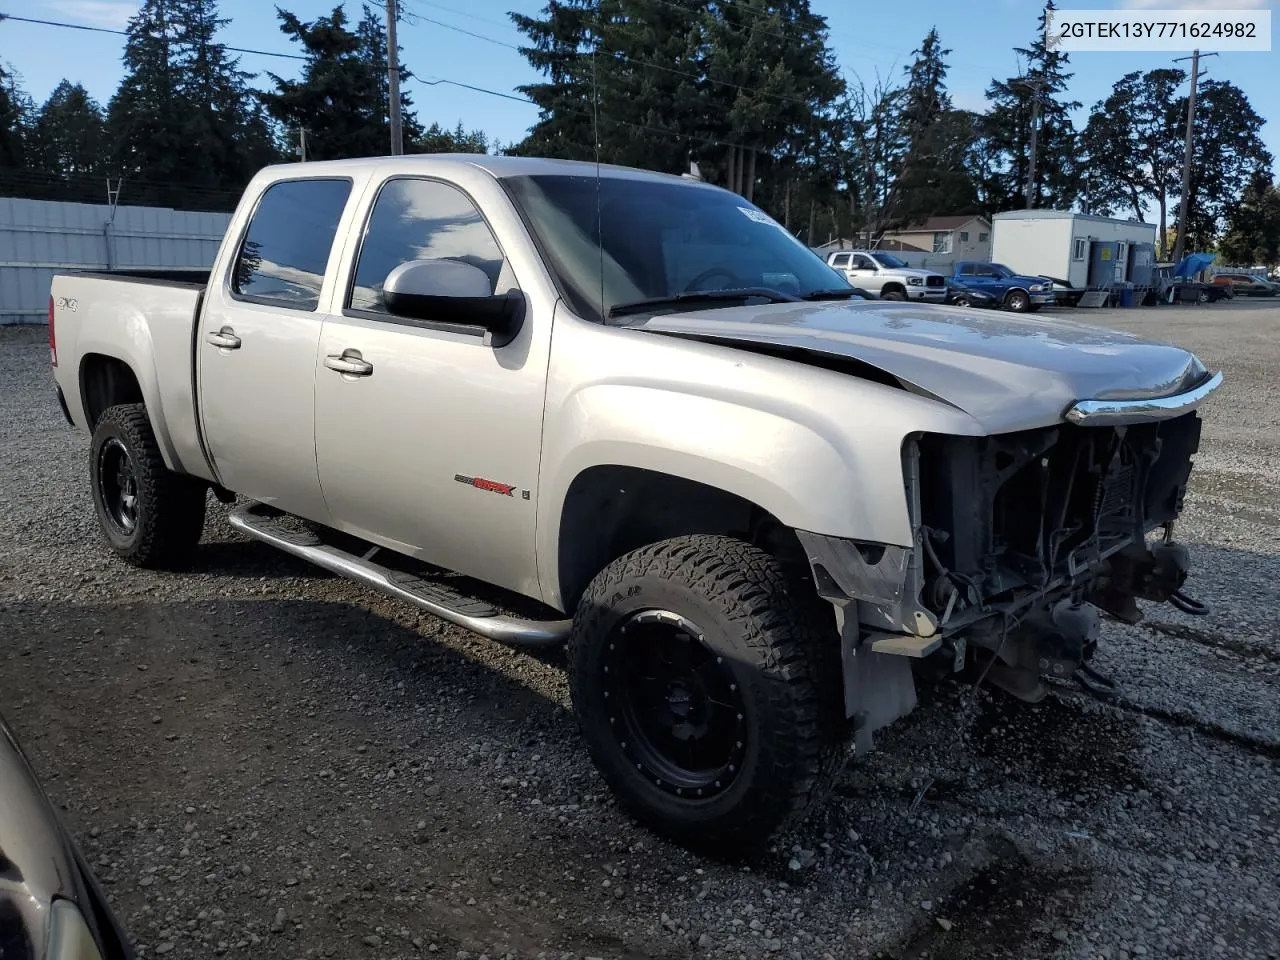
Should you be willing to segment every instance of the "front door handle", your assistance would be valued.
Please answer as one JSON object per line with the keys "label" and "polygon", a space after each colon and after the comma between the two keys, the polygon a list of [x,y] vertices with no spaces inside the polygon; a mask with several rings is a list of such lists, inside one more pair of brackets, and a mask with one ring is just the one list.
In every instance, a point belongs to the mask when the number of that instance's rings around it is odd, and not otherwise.
{"label": "front door handle", "polygon": [[373,371],[373,365],[362,359],[357,351],[347,351],[340,355],[329,355],[325,357],[324,363],[325,367],[347,376],[370,376]]}
{"label": "front door handle", "polygon": [[217,332],[212,331],[207,334],[206,341],[210,344],[222,349],[239,349],[241,346],[241,339],[234,332],[232,328],[224,326]]}

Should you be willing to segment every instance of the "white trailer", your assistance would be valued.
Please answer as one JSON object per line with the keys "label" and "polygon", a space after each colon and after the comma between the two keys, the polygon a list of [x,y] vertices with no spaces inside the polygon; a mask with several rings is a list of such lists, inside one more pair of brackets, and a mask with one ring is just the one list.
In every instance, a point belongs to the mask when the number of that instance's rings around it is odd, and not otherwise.
{"label": "white trailer", "polygon": [[[1149,278],[1137,275],[1142,272],[1134,253],[1145,246],[1153,252],[1156,240],[1156,225],[1056,210],[1033,209],[997,213],[992,218],[992,261],[1004,264],[1020,274],[1052,277],[1068,281],[1074,287],[1099,286],[1106,282],[1146,284]],[[1108,275],[1100,284],[1098,267],[1105,267]],[[1148,267],[1155,260],[1152,255],[1144,261]]]}

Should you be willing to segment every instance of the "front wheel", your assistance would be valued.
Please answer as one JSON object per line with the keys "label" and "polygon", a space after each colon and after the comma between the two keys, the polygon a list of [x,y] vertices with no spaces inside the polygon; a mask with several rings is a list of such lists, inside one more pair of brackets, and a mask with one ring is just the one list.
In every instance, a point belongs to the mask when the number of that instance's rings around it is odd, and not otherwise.
{"label": "front wheel", "polygon": [[880,299],[888,301],[905,301],[907,298],[904,291],[897,289],[884,290],[880,295]]}
{"label": "front wheel", "polygon": [[653,830],[688,846],[718,853],[749,853],[798,820],[825,791],[845,760],[839,641],[834,621],[819,599],[769,555],[742,541],[717,535],[675,538],[639,549],[613,562],[593,580],[579,604],[569,646],[572,701],[591,756],[623,807]]}
{"label": "front wheel", "polygon": [[90,472],[93,501],[105,539],[117,555],[136,566],[150,568],[183,566],[201,537],[205,517],[207,486],[199,481],[167,470],[144,404],[120,404],[104,410],[94,429],[90,447]]}
{"label": "front wheel", "polygon": [[1019,290],[1014,290],[1009,293],[1006,299],[1006,305],[1008,309],[1014,312],[1027,312],[1031,305],[1030,296],[1026,293]]}

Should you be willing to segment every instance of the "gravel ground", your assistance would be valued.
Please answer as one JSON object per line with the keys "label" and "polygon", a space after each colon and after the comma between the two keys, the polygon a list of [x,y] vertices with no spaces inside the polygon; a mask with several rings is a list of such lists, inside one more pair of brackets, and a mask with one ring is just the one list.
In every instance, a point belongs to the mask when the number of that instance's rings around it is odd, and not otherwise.
{"label": "gravel ground", "polygon": [[235,536],[215,503],[196,571],[181,576],[141,573],[110,559],[98,537],[86,486],[86,443],[63,423],[52,393],[43,328],[0,331],[0,703],[105,884],[143,956],[550,958],[972,958],[1280,957],[1280,559],[1276,546],[1280,515],[1280,307],[1271,301],[1125,311],[1079,311],[1074,317],[1180,342],[1227,371],[1227,385],[1212,402],[1180,537],[1194,546],[1193,594],[1213,605],[1212,616],[1193,619],[1161,606],[1139,628],[1108,628],[1097,664],[1124,685],[1110,705],[1063,688],[1035,708],[947,683],[922,690],[922,706],[847,770],[833,799],[780,848],[747,867],[702,860],[639,829],[617,811],[579,745],[560,664],[509,651]]}

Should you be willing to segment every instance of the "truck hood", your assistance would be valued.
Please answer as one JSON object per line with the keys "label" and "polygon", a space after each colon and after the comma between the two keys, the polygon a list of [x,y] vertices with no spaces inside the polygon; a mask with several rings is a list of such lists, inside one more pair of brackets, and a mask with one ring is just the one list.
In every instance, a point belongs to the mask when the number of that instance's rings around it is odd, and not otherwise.
{"label": "truck hood", "polygon": [[1195,355],[1179,347],[1069,321],[1000,314],[977,314],[965,308],[877,301],[767,304],[653,316],[636,321],[639,330],[712,342],[763,353],[791,355],[796,359],[844,358],[887,374],[907,387],[931,395],[969,414],[989,433],[1009,432],[1062,422],[1065,412],[1079,400],[1135,400],[1172,396],[1191,388],[1204,378],[1206,370]]}
{"label": "truck hood", "polygon": [[885,269],[889,272],[904,276],[926,278],[930,276],[942,276],[944,275],[926,269],[905,267],[901,268],[894,267]]}

